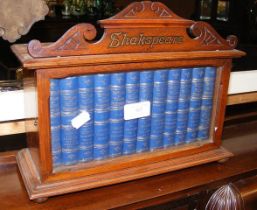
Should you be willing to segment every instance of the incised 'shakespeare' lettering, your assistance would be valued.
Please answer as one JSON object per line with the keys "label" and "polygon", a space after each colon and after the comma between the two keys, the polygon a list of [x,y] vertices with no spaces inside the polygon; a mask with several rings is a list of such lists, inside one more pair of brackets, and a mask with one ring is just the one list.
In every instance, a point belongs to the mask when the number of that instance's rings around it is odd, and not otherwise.
{"label": "incised 'shakespeare' lettering", "polygon": [[183,43],[183,36],[146,36],[142,33],[137,36],[130,36],[126,33],[121,32],[111,33],[111,41],[109,45],[109,48],[115,48],[123,46],[139,46],[148,45],[152,48],[156,45],[162,45],[175,44],[179,44]]}

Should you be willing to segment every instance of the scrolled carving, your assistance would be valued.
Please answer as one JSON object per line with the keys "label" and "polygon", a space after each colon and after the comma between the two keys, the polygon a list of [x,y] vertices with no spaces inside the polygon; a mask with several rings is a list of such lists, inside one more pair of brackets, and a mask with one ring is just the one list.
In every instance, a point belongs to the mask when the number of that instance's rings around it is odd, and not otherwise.
{"label": "scrolled carving", "polygon": [[131,4],[126,8],[122,11],[113,17],[112,19],[136,19],[134,18],[143,19],[150,19],[154,18],[163,19],[167,19],[169,20],[177,18],[181,18],[174,14],[168,7],[163,4],[159,2],[145,1],[141,1],[143,2],[135,2]]}
{"label": "scrolled carving", "polygon": [[86,26],[84,33],[83,31],[83,37],[84,35],[85,39],[90,41],[94,39],[95,39],[95,38],[97,34],[96,28],[92,25],[91,24],[87,24],[87,28]]}
{"label": "scrolled carving", "polygon": [[221,45],[221,41],[218,38],[216,32],[215,32],[204,22],[197,22],[190,27],[190,32],[197,38],[194,38],[198,40],[204,45]]}
{"label": "scrolled carving", "polygon": [[90,24],[78,24],[69,30],[56,42],[48,46],[44,46],[37,40],[33,40],[29,43],[28,48],[29,54],[33,57],[38,57],[57,56],[61,56],[66,55],[65,51],[70,51],[75,50],[86,49],[88,44],[90,43],[86,42],[92,40],[96,37],[96,30],[94,26]]}
{"label": "scrolled carving", "polygon": [[219,49],[234,49],[236,46],[237,42],[237,38],[234,36],[229,36],[226,40],[221,37],[209,24],[201,21],[197,22],[195,22],[190,28],[190,33],[194,38],[194,39],[199,41],[201,45],[206,46],[216,46],[218,50]]}
{"label": "scrolled carving", "polygon": [[167,10],[167,9],[163,7],[163,5],[157,2],[153,2],[151,5],[151,9],[160,17],[172,17],[172,16],[171,12]]}
{"label": "scrolled carving", "polygon": [[66,40],[63,44],[56,48],[56,50],[74,50],[78,49],[81,43],[80,38],[81,38],[81,34],[80,31],[78,31],[73,34],[67,39]]}
{"label": "scrolled carving", "polygon": [[40,41],[38,40],[33,40],[31,41],[30,42],[28,48],[29,52],[32,52],[32,54],[30,53],[33,57],[33,54],[39,53],[42,48],[42,45]]}
{"label": "scrolled carving", "polygon": [[226,40],[231,47],[236,48],[237,44],[238,44],[238,40],[236,36],[232,35],[231,35],[227,37]]}
{"label": "scrolled carving", "polygon": [[134,17],[139,13],[144,11],[145,7],[144,2],[137,2],[133,4],[133,5],[130,9],[124,16],[125,17],[129,17],[127,18]]}

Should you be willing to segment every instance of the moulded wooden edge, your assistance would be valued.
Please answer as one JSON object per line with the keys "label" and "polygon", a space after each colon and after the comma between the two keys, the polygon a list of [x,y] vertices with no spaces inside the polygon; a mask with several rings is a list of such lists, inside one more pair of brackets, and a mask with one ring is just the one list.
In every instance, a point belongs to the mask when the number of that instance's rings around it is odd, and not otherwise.
{"label": "moulded wooden edge", "polygon": [[232,94],[228,96],[227,105],[241,104],[244,103],[256,102],[257,100],[257,91],[255,91],[253,92],[242,93],[236,94]]}
{"label": "moulded wooden edge", "polygon": [[[233,49],[234,50],[227,50],[205,51],[176,52],[159,52],[137,53],[124,53],[116,54],[94,55],[87,55],[73,56],[61,57],[37,58],[33,58],[27,53],[27,44],[17,44],[10,46],[12,50],[21,62],[23,66],[26,70],[30,70],[50,68],[61,67],[81,66],[90,65],[114,64],[127,63],[151,62],[162,61],[184,60],[205,59],[216,58],[220,59],[233,58],[245,56],[245,52],[241,51]],[[42,46],[47,46],[50,44],[46,44]]]}
{"label": "moulded wooden edge", "polygon": [[218,161],[231,157],[233,154],[225,149],[221,147],[219,148],[200,153],[159,162],[115,171],[99,174],[87,176],[66,180],[60,180],[55,182],[47,183],[41,181],[39,174],[32,159],[30,154],[29,149],[24,149],[17,153],[17,163],[27,191],[31,200],[44,199],[52,196],[64,194],[99,187],[123,182],[132,180],[151,176],[173,171],[206,163]]}

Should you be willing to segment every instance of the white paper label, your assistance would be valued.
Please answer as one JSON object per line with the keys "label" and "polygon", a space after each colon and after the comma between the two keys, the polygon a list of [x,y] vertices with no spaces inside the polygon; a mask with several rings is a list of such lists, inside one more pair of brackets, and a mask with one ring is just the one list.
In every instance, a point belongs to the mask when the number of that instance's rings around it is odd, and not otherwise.
{"label": "white paper label", "polygon": [[88,112],[84,111],[82,111],[82,112],[71,120],[71,123],[74,128],[78,129],[82,126],[87,122],[90,120],[90,114]]}
{"label": "white paper label", "polygon": [[124,119],[127,120],[135,119],[145,117],[150,116],[151,112],[151,105],[150,101],[144,101],[142,102],[134,103],[130,104],[126,104],[124,107]]}

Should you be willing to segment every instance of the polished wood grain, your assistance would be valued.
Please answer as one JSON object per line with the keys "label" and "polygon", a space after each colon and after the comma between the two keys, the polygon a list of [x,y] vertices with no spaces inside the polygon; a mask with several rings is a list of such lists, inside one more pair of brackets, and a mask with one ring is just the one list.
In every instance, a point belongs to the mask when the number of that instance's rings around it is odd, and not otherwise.
{"label": "polished wood grain", "polygon": [[[243,180],[239,183],[244,183],[243,179],[257,175],[257,144],[256,140],[257,136],[257,122],[249,124],[247,123],[229,127],[224,129],[224,147],[236,155],[223,164],[216,163],[206,164],[146,178],[104,187],[83,191],[76,193],[72,193],[60,196],[49,198],[47,202],[39,204],[33,202],[29,200],[22,180],[19,172],[15,164],[11,165],[0,170],[0,181],[1,185],[0,192],[1,208],[4,209],[36,210],[45,209],[54,210],[65,209],[69,210],[90,209],[110,209],[114,208],[121,209],[136,209],[160,205],[164,203],[173,202],[184,197],[190,197],[202,191],[215,189],[222,185],[232,181]],[[248,201],[254,199],[246,188],[242,186],[243,195],[247,195],[246,206]],[[253,192],[253,185],[250,190]]]}
{"label": "polished wood grain", "polygon": [[226,159],[232,156],[232,154],[222,148],[218,148],[192,155],[188,155],[183,157],[170,159],[163,161],[156,162],[145,165],[140,165],[128,168],[124,168],[119,170],[115,168],[112,168],[112,171],[103,173],[99,172],[96,174],[84,176],[80,175],[84,173],[79,174],[80,178],[69,174],[69,178],[65,180],[65,178],[60,178],[62,174],[58,175],[58,179],[54,183],[48,182],[41,182],[40,177],[31,157],[30,153],[28,149],[23,150],[19,152],[17,157],[18,161],[18,165],[26,187],[28,193],[31,200],[35,200],[39,198],[46,198],[51,196],[73,192],[81,190],[95,188],[101,186],[110,185],[110,184],[123,182],[150,176],[171,171],[178,170],[184,168],[202,164],[209,162],[218,161],[222,159]]}
{"label": "polished wood grain", "polygon": [[228,96],[227,105],[231,105],[238,104],[247,103],[256,102],[257,100],[257,92],[250,92],[248,93],[243,93],[235,94]]}
{"label": "polished wood grain", "polygon": [[37,131],[37,130],[34,125],[34,119],[28,119],[26,123],[25,120],[17,120],[4,122],[0,122],[0,136],[10,135],[23,133],[28,132],[30,132]]}
{"label": "polished wood grain", "polygon": [[14,120],[16,121],[1,122],[0,125],[0,136],[9,135],[14,134],[25,133],[25,124],[24,120]]}
{"label": "polished wood grain", "polygon": [[0,152],[0,168],[12,165],[16,165],[16,156],[18,151],[15,150],[15,151]]}
{"label": "polished wood grain", "polygon": [[[243,56],[243,52],[234,49],[238,40],[232,36],[225,40],[209,25],[203,22],[196,22],[178,17],[163,4],[149,1],[133,3],[115,16],[109,19],[100,21],[105,30],[103,37],[97,42],[91,42],[96,34],[95,28],[89,24],[80,24],[70,29],[65,35],[53,44],[42,44],[38,41],[33,41],[26,45],[14,45],[12,49],[20,60],[28,77],[35,76],[34,85],[37,89],[38,119],[38,132],[32,132],[28,135],[29,139],[29,148],[20,152],[17,157],[19,168],[29,195],[31,199],[43,199],[50,196],[108,185],[150,176],[214,161],[219,161],[231,156],[231,153],[221,148],[221,142],[228,85],[232,58]],[[50,79],[90,74],[150,70],[170,68],[189,68],[202,66],[212,66],[218,68],[217,73],[210,130],[210,136],[206,141],[189,144],[185,146],[166,149],[145,153],[119,157],[114,159],[92,162],[69,167],[53,168],[52,163],[49,103],[50,91]]]}
{"label": "polished wood grain", "polygon": [[236,50],[205,51],[193,52],[171,52],[149,53],[135,53],[131,54],[127,53],[115,54],[95,55],[81,56],[63,57],[41,58],[32,58],[28,53],[27,49],[27,45],[13,45],[12,48],[13,51],[17,56],[26,70],[45,69],[49,68],[62,67],[87,66],[95,64],[106,64],[110,63],[114,64],[125,63],[140,63],[144,62],[167,61],[173,61],[182,60],[182,61],[203,59],[220,58],[229,59],[244,56],[245,54],[244,52]]}

